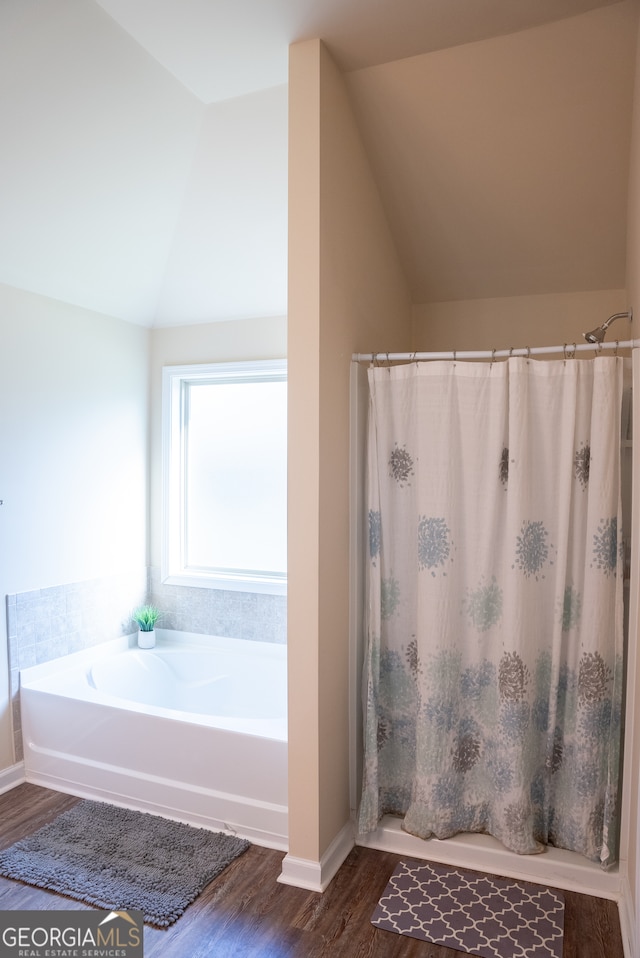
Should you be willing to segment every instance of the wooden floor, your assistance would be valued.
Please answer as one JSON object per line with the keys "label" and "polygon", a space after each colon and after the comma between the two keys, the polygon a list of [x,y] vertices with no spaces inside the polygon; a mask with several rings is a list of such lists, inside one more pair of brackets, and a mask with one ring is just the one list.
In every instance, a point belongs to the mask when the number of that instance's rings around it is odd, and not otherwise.
{"label": "wooden floor", "polygon": [[[144,958],[322,958],[460,958],[460,952],[382,931],[370,924],[371,915],[400,856],[359,847],[354,848],[325,893],[321,895],[278,883],[283,853],[254,845],[213,881],[172,927],[164,931],[145,926]],[[565,891],[565,933],[563,958],[624,958],[616,905],[612,902]],[[0,796],[0,849],[36,830],[78,801],[73,797],[25,784]],[[4,878],[0,878],[0,909],[58,910],[83,908],[78,902]]]}

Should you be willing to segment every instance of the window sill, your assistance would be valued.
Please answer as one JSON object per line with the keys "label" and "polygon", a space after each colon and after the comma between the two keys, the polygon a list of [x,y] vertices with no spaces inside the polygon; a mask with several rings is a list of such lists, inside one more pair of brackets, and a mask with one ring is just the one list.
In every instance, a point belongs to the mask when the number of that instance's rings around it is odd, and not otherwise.
{"label": "window sill", "polygon": [[281,595],[287,595],[287,581],[266,578],[232,575],[226,576],[222,574],[218,575],[189,573],[164,575],[160,579],[163,585],[171,585],[253,593]]}

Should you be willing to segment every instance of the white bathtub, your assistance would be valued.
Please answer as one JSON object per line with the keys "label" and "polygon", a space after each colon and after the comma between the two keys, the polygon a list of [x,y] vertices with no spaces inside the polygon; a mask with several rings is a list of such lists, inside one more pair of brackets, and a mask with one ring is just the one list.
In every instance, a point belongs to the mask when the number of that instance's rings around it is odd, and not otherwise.
{"label": "white bathtub", "polygon": [[195,824],[227,829],[269,847],[287,849],[287,777],[286,648],[281,645],[157,630],[158,642],[154,650],[138,650],[134,635],[21,671],[21,716],[27,781],[51,788],[139,808]]}

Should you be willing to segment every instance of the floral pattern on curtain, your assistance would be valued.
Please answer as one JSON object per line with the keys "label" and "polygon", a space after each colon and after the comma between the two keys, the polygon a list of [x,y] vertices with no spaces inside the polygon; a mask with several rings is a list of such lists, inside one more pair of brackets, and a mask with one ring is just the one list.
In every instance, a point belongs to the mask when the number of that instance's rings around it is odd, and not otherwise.
{"label": "floral pattern on curtain", "polygon": [[435,362],[369,369],[367,648],[364,667],[364,772],[359,831],[373,831],[384,814],[403,816],[403,828],[417,836],[445,838],[460,832],[487,832],[517,853],[536,853],[549,844],[575,851],[608,867],[616,859],[623,678],[623,628],[620,460],[621,359],[600,357],[593,360],[543,361],[515,358],[499,363]]}

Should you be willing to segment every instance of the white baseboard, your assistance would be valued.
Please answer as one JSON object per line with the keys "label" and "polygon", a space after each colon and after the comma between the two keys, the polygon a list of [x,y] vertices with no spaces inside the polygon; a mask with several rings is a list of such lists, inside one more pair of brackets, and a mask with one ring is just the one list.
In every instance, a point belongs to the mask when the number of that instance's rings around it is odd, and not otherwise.
{"label": "white baseboard", "polygon": [[24,761],[14,765],[0,771],[0,794],[5,792],[26,781]]}
{"label": "white baseboard", "polygon": [[287,854],[283,860],[281,873],[277,880],[282,883],[321,893],[325,890],[354,846],[354,832],[353,825],[350,821],[340,831],[324,854],[319,862],[300,858]]}
{"label": "white baseboard", "polygon": [[624,958],[636,958],[637,954],[636,929],[635,909],[630,885],[627,876],[624,876],[621,883],[621,895],[618,903],[620,923],[624,950]]}
{"label": "white baseboard", "polygon": [[445,840],[431,839],[423,840],[402,830],[400,818],[386,816],[376,831],[356,838],[357,844],[406,856],[499,875],[517,880],[527,881],[618,901],[622,898],[622,871],[616,868],[606,871],[599,866],[574,853],[549,847],[543,853],[534,855],[518,855],[509,851],[491,836],[478,834],[464,834]]}

